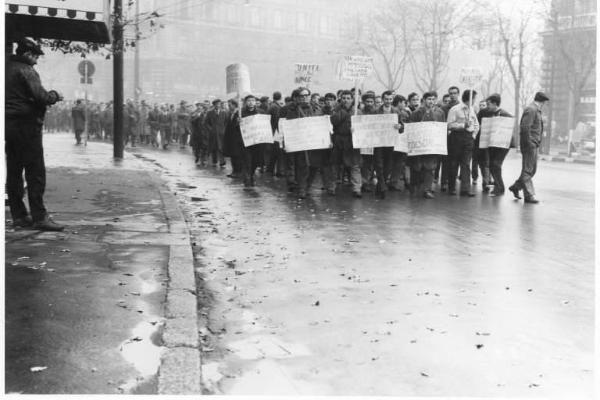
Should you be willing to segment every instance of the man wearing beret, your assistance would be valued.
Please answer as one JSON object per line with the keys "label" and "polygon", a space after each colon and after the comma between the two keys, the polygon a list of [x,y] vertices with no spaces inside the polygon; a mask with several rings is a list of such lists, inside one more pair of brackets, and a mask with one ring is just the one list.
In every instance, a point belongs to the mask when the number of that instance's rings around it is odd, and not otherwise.
{"label": "man wearing beret", "polygon": [[[47,107],[63,99],[59,93],[53,90],[47,92],[43,87],[39,76],[33,67],[40,56],[44,54],[39,45],[32,40],[24,39],[19,44],[15,55],[11,55],[5,67],[5,143],[7,176],[6,177],[6,188],[13,226],[18,228],[33,226],[33,228],[45,231],[62,231],[65,227],[56,223],[48,216],[43,199],[46,182],[46,174],[42,136],[42,127]],[[29,216],[23,200],[24,193],[23,170],[25,174],[31,216]]]}
{"label": "man wearing beret", "polygon": [[543,131],[542,110],[546,102],[550,100],[548,96],[542,92],[536,92],[533,103],[526,107],[522,115],[520,125],[520,147],[522,155],[522,169],[519,178],[508,188],[513,194],[516,199],[521,199],[519,192],[523,190],[525,203],[537,204],[540,201],[536,199],[532,179],[536,172],[537,164],[538,151]]}

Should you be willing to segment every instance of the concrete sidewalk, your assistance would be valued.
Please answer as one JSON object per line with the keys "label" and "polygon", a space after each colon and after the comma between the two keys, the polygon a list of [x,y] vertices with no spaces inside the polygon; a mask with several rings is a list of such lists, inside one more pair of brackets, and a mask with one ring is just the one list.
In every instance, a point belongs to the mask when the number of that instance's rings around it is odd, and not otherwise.
{"label": "concrete sidewalk", "polygon": [[113,161],[110,144],[90,142],[87,147],[75,146],[71,134],[48,134],[44,136],[47,170],[46,206],[56,222],[68,225],[64,232],[43,232],[27,229],[13,229],[7,206],[5,237],[5,367],[6,393],[32,393],[105,394],[118,393],[201,394],[201,372],[197,320],[196,291],[189,231],[173,195],[150,167],[128,153],[120,164]]}

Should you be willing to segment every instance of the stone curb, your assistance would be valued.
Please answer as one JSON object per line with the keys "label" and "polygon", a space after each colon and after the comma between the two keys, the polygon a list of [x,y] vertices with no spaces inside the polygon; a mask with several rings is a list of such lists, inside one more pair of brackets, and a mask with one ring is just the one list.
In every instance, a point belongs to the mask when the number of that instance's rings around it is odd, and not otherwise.
{"label": "stone curb", "polygon": [[170,234],[182,234],[182,239],[175,244],[171,243],[169,247],[169,260],[167,268],[168,282],[165,309],[166,320],[163,335],[163,341],[165,348],[162,354],[158,375],[158,394],[179,395],[202,394],[201,379],[201,358],[200,343],[198,331],[198,314],[194,268],[189,229],[175,197],[157,175],[152,175],[159,189]]}
{"label": "stone curb", "polygon": [[543,155],[539,157],[541,160],[555,162],[575,163],[582,164],[595,165],[595,160],[590,160],[574,158],[570,157],[558,156],[553,156]]}

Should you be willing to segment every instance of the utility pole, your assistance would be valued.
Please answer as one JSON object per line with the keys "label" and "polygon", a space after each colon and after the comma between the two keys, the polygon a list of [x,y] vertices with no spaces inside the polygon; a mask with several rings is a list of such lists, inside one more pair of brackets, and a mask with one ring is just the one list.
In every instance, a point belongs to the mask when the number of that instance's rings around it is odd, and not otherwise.
{"label": "utility pole", "polygon": [[124,49],[123,36],[123,23],[122,0],[115,0],[114,7],[113,54],[113,84],[114,106],[114,119],[113,142],[113,156],[117,159],[123,159],[124,150],[123,127],[123,103],[124,99],[123,92],[123,53]]}
{"label": "utility pole", "polygon": [[135,0],[135,7],[136,5],[135,14],[135,37],[134,60],[134,99],[136,106],[139,102],[140,88],[140,78],[139,73],[140,69],[139,58],[140,54],[139,47],[140,41],[139,18],[140,9],[139,8],[140,0]]}

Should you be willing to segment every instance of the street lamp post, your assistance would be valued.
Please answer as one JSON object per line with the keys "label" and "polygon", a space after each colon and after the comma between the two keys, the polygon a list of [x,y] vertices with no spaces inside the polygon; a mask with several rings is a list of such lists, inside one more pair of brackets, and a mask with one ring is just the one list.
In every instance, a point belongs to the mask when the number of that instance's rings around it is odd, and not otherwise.
{"label": "street lamp post", "polygon": [[123,129],[123,55],[124,48],[123,37],[123,27],[122,0],[115,0],[114,7],[114,20],[113,43],[113,84],[114,106],[113,155],[115,159],[123,159],[124,150]]}

